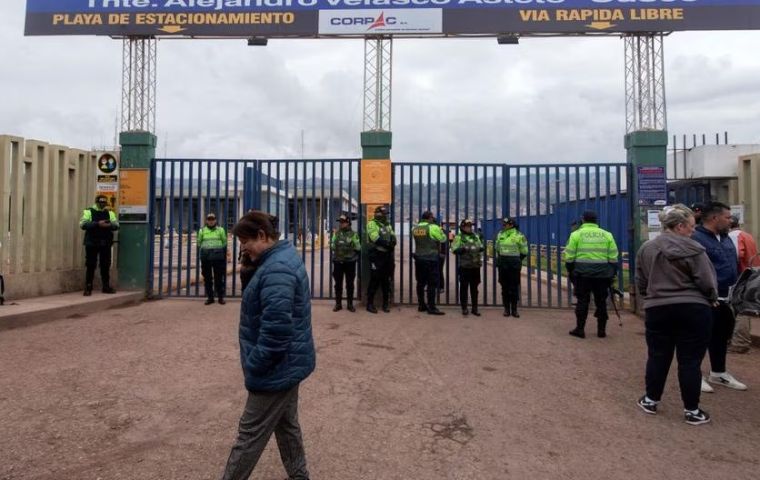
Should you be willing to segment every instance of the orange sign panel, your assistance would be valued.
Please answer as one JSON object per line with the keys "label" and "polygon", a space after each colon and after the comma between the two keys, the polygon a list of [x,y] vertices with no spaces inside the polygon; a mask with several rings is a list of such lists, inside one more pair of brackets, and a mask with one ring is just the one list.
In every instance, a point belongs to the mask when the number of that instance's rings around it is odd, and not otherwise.
{"label": "orange sign panel", "polygon": [[361,161],[361,202],[367,204],[390,204],[392,200],[392,187],[391,176],[392,168],[390,159],[380,160],[369,160],[365,159]]}
{"label": "orange sign panel", "polygon": [[148,193],[149,185],[149,169],[122,169],[120,177],[119,203],[121,207],[139,206],[146,207],[149,205],[149,197]]}

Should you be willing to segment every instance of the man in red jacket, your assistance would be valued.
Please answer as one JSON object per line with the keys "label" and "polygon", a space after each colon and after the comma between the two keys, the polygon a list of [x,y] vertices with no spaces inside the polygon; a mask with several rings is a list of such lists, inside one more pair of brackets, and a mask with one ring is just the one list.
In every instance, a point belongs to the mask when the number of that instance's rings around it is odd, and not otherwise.
{"label": "man in red jacket", "polygon": [[[739,273],[743,272],[747,268],[754,266],[760,266],[760,258],[755,258],[758,252],[756,243],[752,235],[741,230],[738,217],[732,216],[731,230],[729,236],[733,243],[736,249],[738,257]],[[736,324],[729,348],[729,352],[734,353],[748,353],[751,346],[751,321],[748,315],[740,314],[736,316]]]}

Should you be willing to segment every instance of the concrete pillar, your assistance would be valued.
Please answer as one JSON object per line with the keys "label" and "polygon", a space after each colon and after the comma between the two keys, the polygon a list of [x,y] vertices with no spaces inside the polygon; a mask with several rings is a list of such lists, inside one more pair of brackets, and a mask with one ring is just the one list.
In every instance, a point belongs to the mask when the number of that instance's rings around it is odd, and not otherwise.
{"label": "concrete pillar", "polygon": [[[625,136],[625,147],[627,151],[627,162],[630,167],[627,187],[631,205],[631,216],[629,250],[629,276],[633,280],[635,269],[635,256],[642,243],[649,239],[650,232],[658,232],[659,228],[649,228],[648,223],[648,210],[661,210],[667,203],[667,191],[666,168],[668,136],[665,130],[653,130],[651,131],[635,131]],[[637,312],[641,311],[639,299],[634,299],[633,304]],[[629,292],[636,297],[635,284],[632,280]]]}
{"label": "concrete pillar", "polygon": [[[361,133],[362,157],[362,162],[369,160],[381,160],[390,159],[390,153],[392,142],[392,133],[388,131],[369,131]],[[370,271],[366,235],[366,230],[367,222],[371,219],[372,212],[367,212],[368,204],[363,202],[367,200],[363,198],[359,209],[360,223],[363,227],[361,234],[362,242],[361,269],[361,279],[360,283],[362,291],[361,296],[365,304],[367,303],[366,292],[369,281]],[[375,305],[381,305],[381,292],[378,290],[375,301]],[[394,285],[392,281],[391,286],[391,303],[393,298]],[[390,208],[392,202],[392,198],[387,200]],[[392,182],[389,186],[391,193],[393,188]],[[391,215],[391,223],[395,219]],[[363,183],[367,179],[362,179]]]}
{"label": "concrete pillar", "polygon": [[[119,262],[118,269],[119,288],[126,289],[144,290],[148,296],[151,292],[149,290],[150,285],[149,278],[150,271],[149,266],[152,261],[150,257],[152,234],[149,230],[148,218],[144,221],[124,223],[120,217],[120,225],[118,255]],[[120,136],[121,152],[120,170],[133,169],[150,169],[151,162],[154,157],[157,143],[157,136],[147,132],[122,132]],[[151,208],[151,199],[147,198],[148,207]],[[150,197],[149,186],[145,186]]]}

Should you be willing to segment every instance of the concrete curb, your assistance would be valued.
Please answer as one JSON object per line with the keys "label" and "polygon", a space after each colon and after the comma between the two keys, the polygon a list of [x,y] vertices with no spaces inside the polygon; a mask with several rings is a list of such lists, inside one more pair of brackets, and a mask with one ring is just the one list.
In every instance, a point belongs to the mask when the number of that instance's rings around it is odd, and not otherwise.
{"label": "concrete curb", "polygon": [[109,309],[137,304],[144,300],[145,294],[141,291],[129,291],[112,294],[105,294],[93,292],[93,297],[84,297],[80,292],[17,300],[0,307],[0,331],[27,327],[74,316],[82,316]]}

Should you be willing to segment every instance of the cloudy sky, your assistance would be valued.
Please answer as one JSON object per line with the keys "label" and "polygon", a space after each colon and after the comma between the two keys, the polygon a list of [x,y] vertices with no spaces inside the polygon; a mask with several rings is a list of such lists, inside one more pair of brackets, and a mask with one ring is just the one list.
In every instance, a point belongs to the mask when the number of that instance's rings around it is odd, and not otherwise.
{"label": "cloudy sky", "polygon": [[[395,40],[394,47],[393,82],[393,157],[395,161],[476,162],[505,162],[509,163],[622,161],[625,124],[623,42],[617,38],[523,39],[519,46],[499,46],[494,39],[466,39]],[[304,157],[335,158],[360,156],[359,133],[362,128],[363,41],[359,40],[272,40],[267,47],[247,47],[243,40],[191,41],[168,40],[159,42],[157,124],[160,156],[195,158],[301,158],[301,132],[304,131]],[[121,42],[99,37],[23,37],[25,1],[3,0],[0,6],[0,132],[82,148],[112,144],[120,106]],[[665,40],[668,131],[678,134],[729,132],[730,142],[760,144],[760,32],[675,33]]]}

